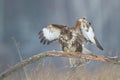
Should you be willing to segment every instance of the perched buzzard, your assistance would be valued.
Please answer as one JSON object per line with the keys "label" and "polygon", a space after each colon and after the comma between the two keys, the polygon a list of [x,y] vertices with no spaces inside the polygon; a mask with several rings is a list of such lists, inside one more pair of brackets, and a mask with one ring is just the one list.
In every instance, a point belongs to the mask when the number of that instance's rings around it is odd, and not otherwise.
{"label": "perched buzzard", "polygon": [[[92,43],[96,45],[98,45],[96,46],[102,50],[104,49],[102,47],[96,38],[95,34],[94,33],[93,28],[92,28],[90,23],[84,18],[81,19],[78,19],[75,25],[76,26],[74,26],[71,28],[67,27],[67,26],[55,24],[51,24],[43,28],[39,33],[39,39],[41,39],[41,41],[40,42],[44,44],[49,44],[54,41],[57,40],[62,48],[63,51],[68,52],[81,52],[82,54],[83,49],[83,45],[86,41],[88,43]],[[71,58],[69,59],[71,67],[75,67],[80,65],[84,60],[82,59],[75,58]]]}

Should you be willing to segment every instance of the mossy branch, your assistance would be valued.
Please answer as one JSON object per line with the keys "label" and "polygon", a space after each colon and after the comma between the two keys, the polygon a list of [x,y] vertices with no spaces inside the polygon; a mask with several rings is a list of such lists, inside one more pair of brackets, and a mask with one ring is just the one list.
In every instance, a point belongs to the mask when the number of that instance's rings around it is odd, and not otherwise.
{"label": "mossy branch", "polygon": [[63,57],[72,58],[70,57],[84,58],[86,59],[99,61],[106,62],[110,62],[118,64],[120,63],[119,60],[120,62],[120,58],[119,57],[113,58],[109,58],[101,56],[99,56],[91,54],[81,54],[78,52],[71,52],[67,53],[69,52],[55,51],[47,51],[49,52],[41,53],[40,53],[31,57],[27,58],[29,59],[24,60],[21,62],[11,67],[2,73],[0,75],[0,80],[2,80],[6,77],[8,76],[13,72],[14,72],[19,69],[27,65],[35,62],[39,60],[43,59],[47,57]]}

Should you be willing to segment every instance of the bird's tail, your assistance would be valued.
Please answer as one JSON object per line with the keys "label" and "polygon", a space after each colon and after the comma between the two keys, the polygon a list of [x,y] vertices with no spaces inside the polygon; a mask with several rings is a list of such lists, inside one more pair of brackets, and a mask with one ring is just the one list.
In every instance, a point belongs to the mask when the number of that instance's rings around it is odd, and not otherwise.
{"label": "bird's tail", "polygon": [[85,63],[89,61],[90,60],[79,58],[69,58],[70,67],[76,67],[80,66]]}
{"label": "bird's tail", "polygon": [[[83,58],[69,58],[70,67],[76,67],[81,66],[81,65],[86,63],[90,61],[90,60]],[[83,49],[82,53],[85,54],[91,54],[91,52],[87,49],[83,47]]]}

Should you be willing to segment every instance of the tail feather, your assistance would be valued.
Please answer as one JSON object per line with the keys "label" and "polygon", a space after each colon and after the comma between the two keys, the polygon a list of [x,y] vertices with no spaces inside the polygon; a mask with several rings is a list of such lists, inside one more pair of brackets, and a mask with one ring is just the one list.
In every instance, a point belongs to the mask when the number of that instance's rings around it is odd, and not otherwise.
{"label": "tail feather", "polygon": [[96,37],[94,37],[96,44],[99,49],[104,50],[102,46],[100,44]]}
{"label": "tail feather", "polygon": [[[83,58],[69,58],[70,67],[76,67],[81,66],[81,65],[86,63],[90,61],[90,60]],[[91,54],[91,51],[90,51],[83,46],[82,54]]]}
{"label": "tail feather", "polygon": [[89,61],[89,60],[81,58],[69,58],[70,67],[72,68],[73,67],[77,67]]}

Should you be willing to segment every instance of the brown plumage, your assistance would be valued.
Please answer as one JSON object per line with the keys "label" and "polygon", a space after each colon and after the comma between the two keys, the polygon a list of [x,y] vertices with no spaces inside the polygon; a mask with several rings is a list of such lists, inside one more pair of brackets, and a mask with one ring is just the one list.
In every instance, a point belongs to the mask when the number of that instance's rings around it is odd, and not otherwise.
{"label": "brown plumage", "polygon": [[[72,28],[69,28],[63,25],[52,24],[50,25],[49,25],[41,30],[39,33],[40,37],[39,35],[39,39],[41,39],[40,42],[44,44],[49,43],[51,43],[53,41],[58,40],[58,41],[61,46],[63,51],[65,51],[65,48],[69,47],[69,48],[74,46],[75,48],[77,46],[78,47],[82,45],[82,40],[79,35],[78,37],[74,32]],[[57,36],[53,38],[54,37],[51,37],[51,39],[47,36],[51,36],[49,35],[50,34],[53,34],[52,36],[54,36],[54,34],[53,32],[55,31],[56,32],[55,36],[56,34]],[[78,51],[82,51],[81,47],[80,50],[76,50]],[[47,32],[48,33],[50,33],[48,34],[45,33]],[[48,31],[49,32],[46,31],[47,29]],[[75,49],[74,51],[76,51]]]}
{"label": "brown plumage", "polygon": [[[74,29],[70,28],[67,27],[63,25],[62,25],[53,24],[49,25],[41,30],[39,33],[40,36],[38,37],[42,40],[40,42],[44,44],[48,43],[46,44],[48,44],[52,42],[53,41],[58,40],[59,43],[61,47],[64,52],[82,52],[82,41],[83,41],[81,37],[77,35],[74,31]],[[74,58],[70,58],[70,63],[71,67],[75,67],[81,64],[81,62],[79,60],[81,59],[77,58],[78,59]],[[74,60],[74,62],[71,61]],[[77,63],[76,61],[77,59]]]}

